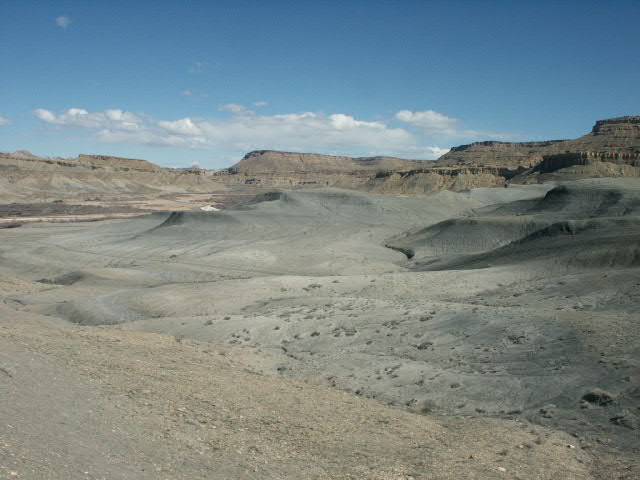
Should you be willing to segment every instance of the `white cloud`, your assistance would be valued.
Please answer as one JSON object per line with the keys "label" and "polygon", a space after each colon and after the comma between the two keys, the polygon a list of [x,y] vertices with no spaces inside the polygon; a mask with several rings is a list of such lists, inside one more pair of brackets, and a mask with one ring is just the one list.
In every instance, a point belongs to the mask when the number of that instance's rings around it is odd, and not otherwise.
{"label": "white cloud", "polygon": [[201,135],[202,133],[199,127],[196,126],[189,117],[181,119],[174,121],[162,121],[158,122],[158,126],[166,131],[170,133],[182,135]]}
{"label": "white cloud", "polygon": [[418,128],[427,134],[436,137],[456,137],[473,139],[488,138],[501,140],[505,140],[515,137],[511,134],[468,129],[461,128],[459,119],[453,118],[432,110],[420,111],[401,110],[395,114],[395,118],[400,121],[411,125]]}
{"label": "white cloud", "polygon": [[180,92],[180,94],[185,96],[189,96],[193,95],[193,91],[189,89],[183,90],[185,91]]}
{"label": "white cloud", "polygon": [[268,106],[270,103],[266,101],[256,101],[255,103],[254,101],[254,106],[259,107],[261,107]]}
{"label": "white cloud", "polygon": [[361,127],[366,128],[380,129],[384,129],[385,125],[380,122],[368,122],[355,120],[352,116],[347,115],[343,114],[333,114],[329,116],[329,120],[334,128],[341,130],[352,129]]}
{"label": "white cloud", "polygon": [[192,62],[188,69],[189,74],[190,73],[202,73],[205,69],[207,65],[207,62],[197,61],[193,61],[195,62]]}
{"label": "white cloud", "polygon": [[219,106],[218,109],[220,111],[225,111],[235,113],[241,113],[250,114],[255,113],[243,105],[230,103],[231,104],[227,104]]}
{"label": "white cloud", "polygon": [[302,112],[267,116],[238,114],[225,121],[214,120],[200,121],[198,125],[210,143],[227,150],[247,151],[261,148],[304,151],[348,151],[353,150],[371,152],[390,152],[415,143],[416,139],[406,130],[388,128],[380,122],[369,122],[359,121],[348,115],[338,114],[326,116],[312,112]]}
{"label": "white cloud", "polygon": [[137,123],[141,122],[141,119],[135,115],[133,113],[117,109],[114,109],[105,111],[105,116],[108,120],[116,122],[131,123]]}
{"label": "white cloud", "polygon": [[11,121],[6,117],[2,115],[0,115],[0,126],[5,126],[11,124]]}
{"label": "white cloud", "polygon": [[39,119],[45,122],[50,123],[57,123],[57,120],[55,115],[51,112],[45,109],[37,109],[32,112],[39,118]]}
{"label": "white cloud", "polygon": [[139,144],[168,147],[212,149],[221,154],[239,157],[247,151],[265,149],[357,155],[391,155],[410,158],[435,159],[446,151],[440,148],[423,144],[420,137],[402,128],[392,128],[382,121],[360,120],[350,115],[338,113],[328,115],[312,112],[290,113],[271,115],[258,115],[237,104],[227,104],[219,108],[232,114],[228,117],[215,119],[188,117],[172,120],[155,120],[145,115],[139,116],[124,110],[111,110],[92,112],[79,108],[72,108],[57,114],[45,109],[34,110],[34,114],[45,123],[61,127],[81,128],[93,133],[100,142]]}
{"label": "white cloud", "polygon": [[56,125],[91,129],[108,128],[112,128],[122,130],[133,130],[138,129],[143,121],[140,117],[130,112],[117,109],[112,109],[101,112],[97,112],[91,113],[84,109],[80,108],[71,108],[58,115],[46,109],[36,109],[33,113],[41,120],[47,123]]}
{"label": "white cloud", "polygon": [[72,21],[69,16],[64,15],[60,15],[62,16],[58,16],[55,20],[55,22],[57,26],[62,28],[63,29],[67,29],[72,22]]}
{"label": "white cloud", "polygon": [[438,134],[450,136],[456,135],[457,119],[448,117],[432,110],[419,111],[402,110],[396,113],[395,118],[403,122],[411,124],[424,130],[430,134]]}
{"label": "white cloud", "polygon": [[436,159],[445,154],[449,152],[450,150],[449,148],[431,147],[426,147],[426,155],[424,158],[432,159]]}

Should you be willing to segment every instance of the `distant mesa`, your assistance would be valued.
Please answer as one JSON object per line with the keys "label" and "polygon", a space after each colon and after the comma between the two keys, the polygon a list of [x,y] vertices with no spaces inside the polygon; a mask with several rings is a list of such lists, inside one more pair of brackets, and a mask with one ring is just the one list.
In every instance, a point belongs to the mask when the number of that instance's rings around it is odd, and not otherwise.
{"label": "distant mesa", "polygon": [[231,172],[244,174],[303,173],[325,173],[329,172],[340,173],[359,171],[374,171],[382,169],[398,170],[415,168],[421,165],[422,161],[412,160],[406,160],[394,157],[379,156],[358,158],[308,153],[300,153],[265,150],[251,151],[239,162],[230,168]]}
{"label": "distant mesa", "polygon": [[158,172],[165,169],[145,160],[102,155],[93,155],[81,154],[75,158],[45,157],[37,156],[26,150],[19,150],[12,153],[0,153],[0,160],[23,160],[27,162],[35,162],[32,166],[48,164],[63,167],[67,167],[88,168],[93,170],[100,169],[113,170]]}
{"label": "distant mesa", "polygon": [[568,153],[574,154],[579,153],[594,159],[633,157],[640,152],[640,116],[626,116],[597,121],[591,132],[577,139],[571,140],[554,140],[538,142],[527,142],[517,143],[492,141],[478,142],[453,148],[436,162],[438,166],[477,165],[512,168],[525,167],[534,167],[543,161],[544,156]]}

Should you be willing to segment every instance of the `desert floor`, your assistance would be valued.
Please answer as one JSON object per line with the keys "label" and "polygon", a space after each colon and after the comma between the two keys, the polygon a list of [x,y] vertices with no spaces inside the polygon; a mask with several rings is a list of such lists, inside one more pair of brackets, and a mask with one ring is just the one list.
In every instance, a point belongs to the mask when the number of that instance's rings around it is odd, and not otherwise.
{"label": "desert floor", "polygon": [[90,223],[34,223],[0,232],[0,478],[58,479],[167,478],[413,479],[575,479],[640,478],[640,183],[636,180],[604,179],[402,197],[378,196],[332,189],[286,192],[254,205],[219,211],[185,211]]}

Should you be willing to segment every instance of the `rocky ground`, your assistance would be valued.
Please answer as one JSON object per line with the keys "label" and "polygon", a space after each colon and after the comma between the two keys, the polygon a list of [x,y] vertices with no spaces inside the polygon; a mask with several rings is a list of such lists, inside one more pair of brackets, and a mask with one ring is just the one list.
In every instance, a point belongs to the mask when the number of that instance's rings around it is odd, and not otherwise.
{"label": "rocky ground", "polygon": [[0,478],[432,478],[638,478],[640,398],[639,351],[640,184],[635,180],[612,179],[439,193],[431,196],[386,197],[336,190],[319,190],[272,195],[262,203],[220,212],[179,212],[92,224],[32,225],[0,231],[0,277],[2,345],[0,349],[1,414],[4,418],[0,440]]}

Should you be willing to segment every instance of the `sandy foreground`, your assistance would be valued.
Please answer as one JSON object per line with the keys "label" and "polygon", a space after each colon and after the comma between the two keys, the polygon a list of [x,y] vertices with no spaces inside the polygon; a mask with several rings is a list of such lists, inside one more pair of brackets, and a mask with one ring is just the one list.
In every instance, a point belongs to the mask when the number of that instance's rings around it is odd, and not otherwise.
{"label": "sandy foreground", "polygon": [[640,299],[640,184],[629,180],[591,180],[568,183],[440,193],[426,197],[384,197],[334,190],[287,193],[254,206],[219,212],[181,212],[86,224],[36,224],[0,231],[0,478],[272,478],[365,479],[446,478],[635,478],[639,477],[640,349],[638,316]]}

